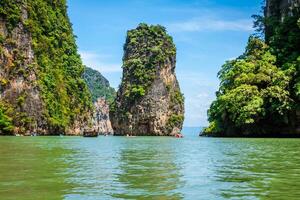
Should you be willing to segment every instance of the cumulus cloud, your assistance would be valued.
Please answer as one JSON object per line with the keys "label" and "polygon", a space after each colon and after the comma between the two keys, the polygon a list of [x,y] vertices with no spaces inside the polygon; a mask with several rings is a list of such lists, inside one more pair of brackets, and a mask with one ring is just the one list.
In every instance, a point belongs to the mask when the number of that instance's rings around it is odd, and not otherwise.
{"label": "cumulus cloud", "polygon": [[212,31],[246,31],[248,32],[253,31],[252,20],[250,19],[229,20],[225,20],[212,18],[208,18],[202,17],[180,22],[177,22],[169,24],[169,30],[172,32],[191,32]]}
{"label": "cumulus cloud", "polygon": [[105,58],[111,57],[108,55],[101,55],[91,52],[83,51],[79,51],[80,54],[84,64],[89,67],[96,69],[101,72],[106,73],[121,72],[122,70],[121,66],[120,64],[110,63],[104,62]]}

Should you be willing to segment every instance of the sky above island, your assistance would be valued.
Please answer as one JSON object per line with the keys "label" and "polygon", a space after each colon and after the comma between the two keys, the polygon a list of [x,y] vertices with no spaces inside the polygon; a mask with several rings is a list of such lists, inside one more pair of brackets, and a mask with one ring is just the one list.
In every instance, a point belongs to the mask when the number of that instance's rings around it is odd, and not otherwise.
{"label": "sky above island", "polygon": [[127,30],[136,28],[139,23],[144,22],[150,24],[159,24],[165,26],[168,32],[173,38],[177,48],[177,61],[176,74],[185,97],[185,120],[184,125],[198,127],[207,125],[207,110],[212,102],[215,98],[215,91],[218,89],[219,81],[216,75],[225,61],[239,56],[243,52],[249,36],[253,32],[251,15],[260,13],[262,0],[145,0],[68,0],[68,10],[75,34],[77,37],[77,44],[84,64],[101,72],[110,82],[113,87],[118,88],[121,81],[122,73],[122,67],[123,46],[125,42],[126,34]]}

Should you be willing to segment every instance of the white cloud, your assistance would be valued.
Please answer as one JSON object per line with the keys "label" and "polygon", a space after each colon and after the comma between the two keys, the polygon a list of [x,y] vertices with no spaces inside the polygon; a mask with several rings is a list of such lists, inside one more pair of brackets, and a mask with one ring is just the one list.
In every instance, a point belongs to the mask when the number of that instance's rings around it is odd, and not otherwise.
{"label": "white cloud", "polygon": [[202,92],[198,94],[197,97],[198,98],[204,98],[209,97],[209,94],[205,92]]}
{"label": "white cloud", "polygon": [[96,69],[101,72],[104,73],[122,72],[121,64],[109,63],[104,62],[103,60],[111,56],[109,55],[101,55],[91,52],[83,51],[79,51],[80,54],[84,64],[89,67]]}
{"label": "white cloud", "polygon": [[185,21],[173,23],[169,24],[169,28],[170,32],[192,32],[211,31],[253,31],[252,20],[250,19],[230,20],[224,20],[212,18],[208,18],[202,17],[204,18],[197,18]]}

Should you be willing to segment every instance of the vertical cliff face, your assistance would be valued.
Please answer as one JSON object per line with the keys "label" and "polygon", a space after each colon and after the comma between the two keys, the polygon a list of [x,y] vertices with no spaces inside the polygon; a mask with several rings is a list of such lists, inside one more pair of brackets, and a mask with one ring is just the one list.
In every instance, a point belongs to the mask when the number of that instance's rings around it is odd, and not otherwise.
{"label": "vertical cliff face", "polygon": [[[1,40],[0,47],[0,79],[1,83],[0,87],[1,95],[1,107],[9,116],[11,123],[11,128],[6,131],[2,131],[2,134],[16,132],[16,133],[33,131],[38,126],[43,127],[47,126],[45,123],[41,112],[43,105],[40,94],[37,79],[37,66],[34,57],[34,52],[32,46],[32,37],[30,32],[25,27],[23,23],[17,23],[13,26],[7,24],[7,19],[2,15],[0,15],[0,36]],[[20,19],[24,21],[28,19],[28,13],[24,6],[19,5]]]}
{"label": "vertical cliff face", "polygon": [[176,56],[176,49],[171,37],[167,34],[164,27],[159,26],[149,26],[145,24],[141,24],[135,29],[128,31],[126,42],[124,46],[123,69],[123,78],[115,101],[111,109],[111,119],[115,135],[124,135],[128,134],[133,135],[174,135],[181,130],[184,117],[184,98],[180,91],[179,85],[175,74]]}
{"label": "vertical cliff face", "polygon": [[113,130],[111,124],[109,114],[109,104],[114,100],[116,93],[114,88],[110,87],[109,81],[99,72],[86,66],[83,77],[87,84],[92,96],[92,99],[94,103],[94,107],[92,115],[92,121],[89,126],[85,128],[85,134],[113,134]]}
{"label": "vertical cliff face", "polygon": [[103,135],[104,134],[113,134],[114,132],[112,128],[111,123],[109,116],[109,106],[107,101],[103,98],[98,98],[96,102],[94,104],[94,110],[93,115],[92,126],[87,130],[89,130],[97,134]]}
{"label": "vertical cliff face", "polygon": [[84,69],[79,56],[72,31],[71,25],[68,18],[66,4],[65,0],[52,1],[44,0],[17,0],[13,1],[9,0],[0,0],[0,85],[0,134],[21,134],[28,135],[34,133],[45,135],[54,134],[82,134],[82,128],[88,121],[92,106],[90,94],[84,81],[81,77]]}
{"label": "vertical cliff face", "polygon": [[282,19],[285,16],[289,16],[293,15],[293,10],[295,10],[295,8],[299,8],[300,6],[300,0],[267,0],[266,3],[266,17],[276,16]]}
{"label": "vertical cliff face", "polygon": [[[287,18],[296,18],[296,22],[298,20],[297,16],[299,16],[300,8],[300,0],[268,0],[266,1],[265,12],[266,24],[265,31],[266,41],[269,42],[271,41],[273,35],[276,34],[276,28],[280,27],[280,24],[288,22],[285,22]],[[292,21],[288,19],[287,21]],[[293,31],[294,33],[294,30],[290,30]]]}

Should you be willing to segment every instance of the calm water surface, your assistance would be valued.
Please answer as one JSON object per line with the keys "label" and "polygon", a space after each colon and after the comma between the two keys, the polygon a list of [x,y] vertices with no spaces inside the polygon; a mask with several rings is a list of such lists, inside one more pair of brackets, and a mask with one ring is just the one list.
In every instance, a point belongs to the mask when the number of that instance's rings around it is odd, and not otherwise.
{"label": "calm water surface", "polygon": [[300,139],[239,139],[201,138],[197,137],[198,130],[192,129],[185,129],[186,137],[182,139],[163,137],[138,137],[134,138],[116,137],[83,138],[79,137],[0,137],[0,199],[26,199],[30,200],[37,199],[124,199],[192,199],[216,200],[223,199],[268,199],[273,200],[300,199]]}

